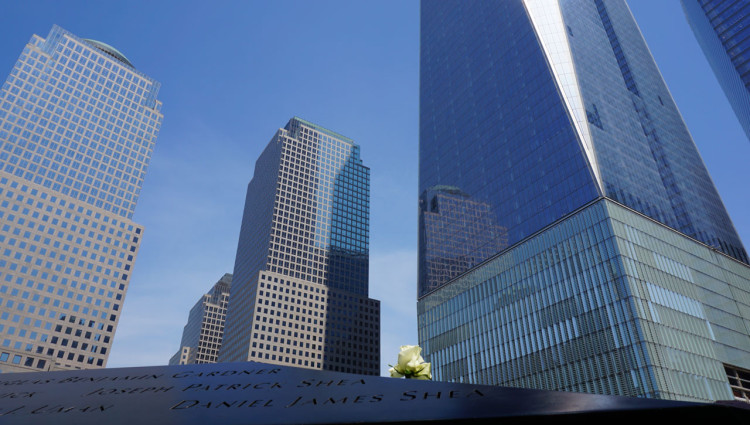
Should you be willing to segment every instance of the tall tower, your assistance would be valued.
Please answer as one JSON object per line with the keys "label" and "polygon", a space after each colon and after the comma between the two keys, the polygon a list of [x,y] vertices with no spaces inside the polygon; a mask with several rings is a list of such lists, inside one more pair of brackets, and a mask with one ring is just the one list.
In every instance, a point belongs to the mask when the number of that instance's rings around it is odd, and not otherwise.
{"label": "tall tower", "polygon": [[227,307],[229,298],[232,279],[232,274],[225,274],[211,289],[207,294],[203,295],[190,311],[187,323],[184,328],[179,350],[172,357],[169,362],[170,365],[212,363],[216,363],[223,338]]}
{"label": "tall tower", "polygon": [[750,139],[750,44],[747,40],[750,35],[750,3],[744,0],[681,0],[682,6],[691,28],[699,43],[748,138]]}
{"label": "tall tower", "polygon": [[219,357],[220,361],[253,361],[356,373],[379,374],[379,301],[368,298],[369,217],[369,169],[361,163],[359,146],[350,139],[329,130],[295,117],[274,136],[256,163],[253,179],[249,182],[239,240],[223,345]]}
{"label": "tall tower", "polygon": [[54,25],[46,39],[33,35],[0,90],[0,299],[0,371],[12,371],[102,367],[106,364],[143,230],[132,218],[162,118],[160,102],[156,98],[160,84],[139,71],[116,49],[101,42],[79,38]]}
{"label": "tall tower", "polygon": [[[729,372],[750,369],[750,271],[747,254],[723,206],[691,138],[624,0],[595,0],[423,1],[421,7],[420,84],[420,193],[437,186],[459,188],[473,202],[485,204],[495,217],[481,220],[507,229],[509,247],[482,258],[478,248],[469,269],[438,283],[420,277],[418,309],[419,340],[438,380],[677,399],[708,400],[731,399]],[[420,271],[436,249],[425,224],[431,220],[429,209],[420,208]],[[471,240],[455,239],[453,251],[471,250]]]}

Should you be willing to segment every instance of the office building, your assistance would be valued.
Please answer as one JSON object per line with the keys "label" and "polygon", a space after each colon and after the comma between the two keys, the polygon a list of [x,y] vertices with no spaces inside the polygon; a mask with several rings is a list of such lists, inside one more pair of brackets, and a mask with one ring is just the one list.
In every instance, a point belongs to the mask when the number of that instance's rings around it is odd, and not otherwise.
{"label": "office building", "polygon": [[105,367],[144,230],[132,218],[162,118],[160,102],[156,98],[160,84],[139,71],[116,49],[98,41],[82,39],[56,26],[44,38],[34,35],[25,47],[0,91],[0,368],[3,372],[68,368]]}
{"label": "office building", "polygon": [[232,274],[225,274],[211,289],[207,294],[203,295],[190,311],[187,323],[184,328],[179,350],[172,357],[169,362],[170,365],[212,363],[216,363],[218,359],[218,354],[222,343],[224,328],[232,278]]}
{"label": "office building", "polygon": [[[486,204],[494,216],[482,222],[507,229],[509,247],[484,258],[482,251],[459,239],[452,241],[474,251],[482,262],[439,284],[419,277],[418,337],[437,380],[701,401],[733,398],[731,376],[750,370],[750,269],[747,254],[715,189],[692,140],[625,2],[595,0],[423,1],[421,6],[420,85],[420,193],[438,186],[458,188],[474,202]],[[425,260],[442,254],[430,252],[427,208],[420,208],[420,269]],[[747,398],[747,385],[733,393],[737,398]]]}
{"label": "office building", "polygon": [[220,361],[252,361],[355,373],[379,374],[379,301],[368,298],[369,214],[369,171],[360,158],[360,148],[349,138],[295,117],[276,133],[257,161],[252,179],[248,186],[235,264],[224,339],[219,357]]}
{"label": "office building", "polygon": [[750,40],[750,4],[745,0],[681,0],[682,6],[690,26],[748,138],[750,139]]}

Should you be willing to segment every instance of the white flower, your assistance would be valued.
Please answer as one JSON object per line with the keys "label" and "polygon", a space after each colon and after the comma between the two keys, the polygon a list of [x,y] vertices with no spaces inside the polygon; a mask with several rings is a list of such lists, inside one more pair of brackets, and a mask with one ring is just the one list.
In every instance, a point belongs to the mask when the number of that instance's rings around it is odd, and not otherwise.
{"label": "white flower", "polygon": [[401,346],[401,350],[398,356],[398,364],[395,366],[390,368],[389,371],[392,377],[404,377],[412,379],[431,380],[431,367],[430,363],[426,363],[420,354],[422,349],[416,345],[411,346]]}

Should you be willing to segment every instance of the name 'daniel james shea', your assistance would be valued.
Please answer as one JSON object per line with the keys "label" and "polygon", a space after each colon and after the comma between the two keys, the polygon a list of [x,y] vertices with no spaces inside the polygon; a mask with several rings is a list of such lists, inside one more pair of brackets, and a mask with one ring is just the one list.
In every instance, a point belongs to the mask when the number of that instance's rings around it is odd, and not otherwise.
{"label": "name 'daniel james shea'", "polygon": [[[374,403],[383,401],[387,396],[381,394],[367,395],[325,397],[309,397],[299,396],[289,403],[283,404],[284,408],[308,406],[317,406]],[[279,407],[283,405],[271,400],[237,400],[227,401],[183,400],[171,407],[172,410],[180,410],[194,408],[228,408]],[[485,396],[481,391],[474,389],[470,391],[455,391],[433,392],[407,391],[402,393],[397,401],[402,402],[421,400],[459,399]]]}

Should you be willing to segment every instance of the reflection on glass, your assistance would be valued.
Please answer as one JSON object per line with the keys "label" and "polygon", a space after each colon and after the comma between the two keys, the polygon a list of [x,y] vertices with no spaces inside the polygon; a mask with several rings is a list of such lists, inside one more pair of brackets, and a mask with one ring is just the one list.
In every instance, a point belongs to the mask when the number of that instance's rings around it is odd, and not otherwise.
{"label": "reflection on glass", "polygon": [[489,204],[472,200],[470,196],[455,186],[434,186],[423,193],[420,199],[420,242],[422,257],[420,275],[420,296],[436,288],[500,251],[508,245],[508,236],[507,229],[497,224],[496,217]]}

